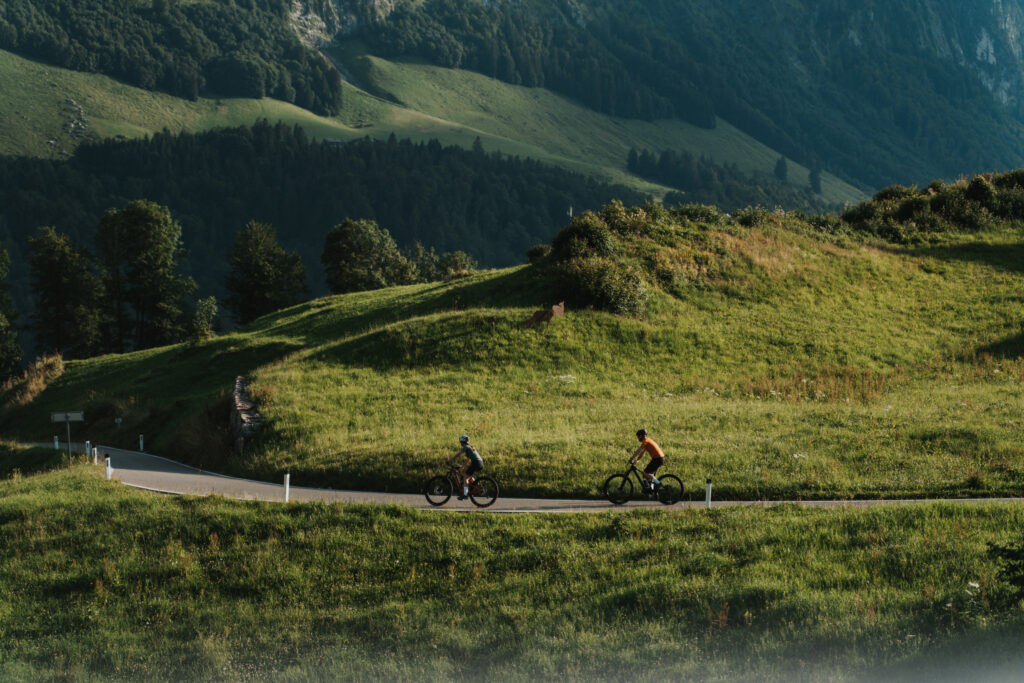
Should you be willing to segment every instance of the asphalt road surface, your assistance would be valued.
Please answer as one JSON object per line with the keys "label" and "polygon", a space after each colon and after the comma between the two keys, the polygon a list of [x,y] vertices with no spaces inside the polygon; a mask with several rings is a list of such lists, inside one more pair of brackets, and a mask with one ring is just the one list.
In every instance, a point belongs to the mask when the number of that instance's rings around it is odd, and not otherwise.
{"label": "asphalt road surface", "polygon": [[[160,456],[97,445],[100,467],[104,465],[105,457],[111,457],[112,478],[128,486],[161,493],[183,495],[216,495],[234,499],[284,502],[284,483],[272,483],[236,478],[200,470]],[[479,510],[469,501],[459,501],[454,497],[440,509],[430,506],[422,494],[383,493],[312,488],[292,485],[289,492],[291,501],[302,502],[318,501],[331,502],[390,504],[422,509],[439,509],[470,511]],[[601,500],[514,498],[500,497],[487,511],[505,513],[535,513],[600,512],[616,509],[667,508],[656,501],[633,501],[620,507]],[[811,507],[862,507],[875,505],[920,504],[935,501],[918,499],[893,499],[887,500],[786,501],[712,501],[711,507],[751,506],[764,507],[790,503]],[[949,499],[949,503],[980,504],[988,502],[1024,502],[1022,498],[987,498],[983,499]],[[668,509],[705,508],[704,491],[700,490],[699,500],[683,501]],[[78,451],[82,453],[82,445],[75,445]]]}

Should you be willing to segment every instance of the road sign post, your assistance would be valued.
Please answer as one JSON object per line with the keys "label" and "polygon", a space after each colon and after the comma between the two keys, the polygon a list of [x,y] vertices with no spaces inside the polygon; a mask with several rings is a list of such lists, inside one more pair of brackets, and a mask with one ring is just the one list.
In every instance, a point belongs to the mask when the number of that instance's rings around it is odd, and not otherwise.
{"label": "road sign post", "polygon": [[84,411],[77,410],[71,411],[59,411],[51,413],[51,422],[54,423],[64,422],[66,427],[67,449],[70,468],[72,458],[71,449],[70,422],[84,422]]}

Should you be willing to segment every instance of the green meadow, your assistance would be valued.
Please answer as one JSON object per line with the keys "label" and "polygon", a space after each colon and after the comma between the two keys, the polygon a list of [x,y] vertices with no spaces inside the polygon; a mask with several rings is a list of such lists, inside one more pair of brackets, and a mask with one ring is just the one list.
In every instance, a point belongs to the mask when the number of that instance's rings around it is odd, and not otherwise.
{"label": "green meadow", "polygon": [[1020,607],[987,544],[1015,541],[1024,520],[1019,504],[932,504],[828,511],[793,507],[517,516],[419,511],[385,506],[293,505],[157,496],[102,480],[100,468],[82,464],[30,476],[10,470],[10,460],[25,457],[20,448],[0,447],[0,552],[0,676],[6,680],[320,680],[583,679],[616,680],[958,680],[965,676],[1009,680],[1024,671],[1019,648],[1023,625]]}
{"label": "green meadow", "polygon": [[[63,126],[72,118],[67,99],[81,106],[91,134],[97,137],[139,137],[165,130],[194,132],[213,128],[249,125],[263,118],[302,126],[311,138],[349,140],[366,136],[384,140],[391,135],[416,141],[440,140],[442,144],[470,148],[479,136],[486,150],[535,159],[627,186],[660,197],[669,189],[629,174],[625,167],[629,148],[659,150],[671,148],[709,157],[719,164],[737,164],[744,172],[771,176],[778,154],[724,122],[710,132],[672,119],[649,123],[599,115],[545,90],[512,86],[468,72],[414,64],[395,63],[358,53],[343,55],[368,90],[386,95],[386,99],[346,83],[343,109],[336,118],[321,117],[293,105],[270,99],[203,99],[189,101],[128,86],[104,76],[58,69],[0,50],[0,150],[1,154],[53,157],[72,152],[83,139],[69,134]],[[822,175],[822,197],[836,206],[865,198],[862,192],[828,174]],[[791,183],[807,186],[808,170],[790,161],[789,171]]]}
{"label": "green meadow", "polygon": [[[623,468],[637,428],[645,427],[669,455],[668,466],[698,498],[710,476],[718,498],[747,499],[1017,496],[1024,485],[1024,448],[1021,437],[1024,255],[1019,227],[1001,222],[971,234],[949,233],[933,243],[904,246],[815,228],[798,214],[755,212],[732,218],[712,212],[701,221],[648,206],[654,213],[611,206],[603,214],[609,221],[637,219],[650,233],[617,237],[616,259],[643,272],[645,312],[630,317],[569,305],[566,315],[534,330],[521,325],[533,311],[558,302],[568,286],[544,263],[478,273],[460,280],[327,297],[264,317],[245,329],[195,346],[179,346],[43,366],[0,396],[7,405],[0,426],[4,435],[37,442],[52,439],[49,411],[80,407],[89,420],[75,438],[131,447],[141,432],[156,452],[226,473],[275,481],[289,468],[296,485],[415,492],[456,448],[459,433],[468,433],[507,496],[594,497],[606,476]],[[232,453],[225,430],[228,395],[237,375],[249,375],[266,421],[264,433],[241,454]]]}

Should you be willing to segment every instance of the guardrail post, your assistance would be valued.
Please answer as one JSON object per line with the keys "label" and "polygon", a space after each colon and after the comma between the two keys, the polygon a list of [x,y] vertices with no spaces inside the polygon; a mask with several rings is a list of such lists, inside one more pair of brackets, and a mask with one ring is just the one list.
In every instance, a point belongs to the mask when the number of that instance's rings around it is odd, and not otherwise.
{"label": "guardrail post", "polygon": [[112,479],[113,469],[110,456],[105,457],[106,469],[106,479],[108,480]]}
{"label": "guardrail post", "polygon": [[706,481],[706,496],[705,500],[706,504],[706,508],[710,509],[711,505],[712,489],[712,480],[709,476]]}
{"label": "guardrail post", "polygon": [[284,502],[288,504],[290,497],[290,469],[284,476]]}

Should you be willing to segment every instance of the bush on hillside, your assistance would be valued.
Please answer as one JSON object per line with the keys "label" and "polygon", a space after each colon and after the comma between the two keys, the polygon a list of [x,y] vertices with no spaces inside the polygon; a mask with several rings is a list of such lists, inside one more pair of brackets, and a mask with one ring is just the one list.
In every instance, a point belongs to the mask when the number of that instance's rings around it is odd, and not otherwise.
{"label": "bush on hillside", "polygon": [[531,247],[525,252],[529,262],[533,264],[541,261],[546,258],[551,254],[552,250],[551,246],[546,244],[538,244]]}
{"label": "bush on hillside", "polygon": [[910,198],[918,194],[918,189],[914,186],[905,186],[896,184],[889,186],[878,191],[873,198],[875,202],[881,202],[893,200],[901,200]]}
{"label": "bush on hillside", "polygon": [[1013,189],[1024,188],[1024,168],[1023,168],[996,175],[992,179],[993,184],[1000,189]]}
{"label": "bush on hillside", "polygon": [[949,187],[931,200],[932,210],[939,214],[955,227],[973,232],[980,230],[990,223],[991,216],[987,209],[976,201],[972,201],[968,196],[966,187],[957,185]]}
{"label": "bush on hillside", "polygon": [[576,307],[589,307],[622,315],[639,316],[645,311],[648,295],[647,290],[640,275],[632,268],[624,267],[607,258],[591,258],[587,259],[574,259],[562,264],[560,268],[566,300]]}
{"label": "bush on hillside", "polygon": [[592,212],[588,211],[573,219],[552,241],[552,253],[557,260],[564,261],[581,258],[596,257],[611,257],[616,251],[615,239],[606,223],[597,215]]}
{"label": "bush on hillside", "polygon": [[745,227],[753,227],[766,224],[769,220],[771,212],[763,207],[747,207],[734,213],[734,217],[736,221]]}
{"label": "bush on hillside", "polygon": [[692,203],[677,206],[672,209],[672,213],[677,219],[696,223],[716,225],[724,222],[726,217],[716,206],[701,204]]}
{"label": "bush on hillside", "polygon": [[997,198],[997,192],[990,180],[983,176],[978,175],[969,184],[966,191],[966,197],[972,201],[987,205],[993,204]]}
{"label": "bush on hillside", "polygon": [[627,209],[621,201],[615,199],[601,209],[599,215],[606,225],[614,232],[626,235],[648,234],[651,221],[647,210],[640,207],[634,207]]}

